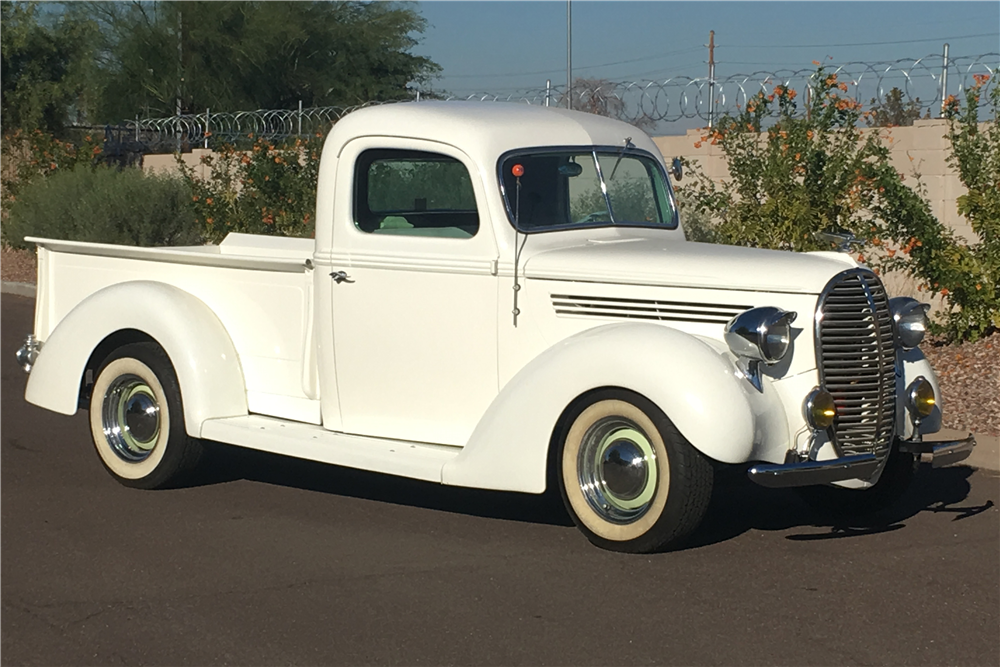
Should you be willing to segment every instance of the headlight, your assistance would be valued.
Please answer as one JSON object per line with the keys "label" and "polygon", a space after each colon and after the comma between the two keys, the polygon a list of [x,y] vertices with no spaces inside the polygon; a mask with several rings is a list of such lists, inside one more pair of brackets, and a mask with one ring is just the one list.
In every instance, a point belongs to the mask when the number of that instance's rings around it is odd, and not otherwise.
{"label": "headlight", "polygon": [[819,430],[824,430],[830,427],[833,423],[836,417],[836,408],[833,396],[827,391],[816,387],[807,397],[804,404],[804,411],[806,419],[812,428]]}
{"label": "headlight", "polygon": [[931,415],[934,409],[936,403],[936,399],[933,387],[929,381],[921,375],[913,381],[908,387],[906,395],[906,400],[907,408],[915,418],[925,418]]}
{"label": "headlight", "polygon": [[909,350],[918,346],[926,333],[927,325],[927,312],[930,308],[929,304],[921,303],[910,297],[895,297],[889,300],[890,308],[894,322],[898,344],[905,350]]}
{"label": "headlight", "polygon": [[773,307],[760,307],[748,310],[734,317],[725,327],[725,339],[729,347],[737,357],[753,360],[763,361],[770,365],[778,362],[787,354],[791,340],[791,324],[797,316],[796,312],[786,311]]}

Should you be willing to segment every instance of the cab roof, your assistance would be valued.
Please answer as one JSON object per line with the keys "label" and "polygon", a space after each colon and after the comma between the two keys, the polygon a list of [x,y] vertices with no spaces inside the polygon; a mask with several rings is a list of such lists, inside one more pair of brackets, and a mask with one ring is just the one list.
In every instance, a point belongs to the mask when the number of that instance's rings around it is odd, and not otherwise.
{"label": "cab roof", "polygon": [[643,131],[624,122],[580,111],[509,102],[420,101],[367,107],[348,114],[335,124],[327,141],[333,143],[337,156],[349,140],[364,136],[398,137],[428,140],[453,145],[484,165],[494,164],[499,156],[508,151],[522,148],[552,146],[621,146],[628,137],[636,147],[659,157],[659,150]]}

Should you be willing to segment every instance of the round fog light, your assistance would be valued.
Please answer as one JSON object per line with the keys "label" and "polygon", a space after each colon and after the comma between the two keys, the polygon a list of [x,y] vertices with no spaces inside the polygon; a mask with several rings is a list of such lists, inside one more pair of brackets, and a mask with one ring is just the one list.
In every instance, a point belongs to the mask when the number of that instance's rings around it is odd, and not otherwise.
{"label": "round fog light", "polygon": [[824,430],[830,427],[833,423],[836,417],[836,408],[833,396],[827,391],[816,387],[807,397],[805,403],[805,415],[808,422],[814,429],[820,430]]}
{"label": "round fog light", "polygon": [[911,383],[907,390],[907,408],[915,417],[924,418],[930,416],[936,403],[936,399],[933,387],[929,381],[921,375]]}

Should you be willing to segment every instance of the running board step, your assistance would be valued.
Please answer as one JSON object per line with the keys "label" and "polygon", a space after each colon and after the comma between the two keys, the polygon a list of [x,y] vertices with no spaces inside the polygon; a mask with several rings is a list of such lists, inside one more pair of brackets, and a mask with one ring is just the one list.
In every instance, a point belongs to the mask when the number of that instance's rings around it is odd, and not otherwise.
{"label": "running board step", "polygon": [[443,466],[461,452],[462,448],[350,435],[327,430],[320,426],[255,415],[208,420],[202,425],[201,438],[257,450],[336,465],[441,483]]}

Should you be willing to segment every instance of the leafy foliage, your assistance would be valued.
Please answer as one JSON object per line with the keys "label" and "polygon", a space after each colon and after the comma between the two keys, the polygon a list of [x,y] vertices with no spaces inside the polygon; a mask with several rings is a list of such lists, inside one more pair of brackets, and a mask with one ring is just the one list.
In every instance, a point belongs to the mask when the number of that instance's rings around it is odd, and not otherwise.
{"label": "leafy foliage", "polygon": [[39,2],[0,2],[0,34],[0,83],[2,87],[2,114],[5,133],[14,128],[29,132],[36,129],[61,135],[65,126],[85,112],[90,102],[88,92],[97,40],[96,26],[92,22],[71,20],[65,17],[55,20],[53,25],[47,27],[40,16]]}
{"label": "leafy foliage", "polygon": [[69,6],[69,11],[82,19],[94,19],[102,26],[107,57],[102,67],[103,96],[97,116],[103,120],[118,120],[136,115],[161,116],[174,114],[179,93],[183,112],[200,112],[208,108],[222,110],[292,108],[301,100],[305,106],[350,105],[377,100],[409,98],[408,82],[426,82],[441,69],[429,59],[409,53],[416,41],[413,35],[423,32],[426,23],[412,8],[395,2],[333,2],[142,2],[120,3],[94,2]]}
{"label": "leafy foliage", "polygon": [[914,121],[920,119],[922,106],[919,98],[905,102],[903,100],[903,93],[898,87],[893,87],[881,102],[873,98],[869,104],[870,110],[865,120],[869,127],[883,127],[912,126]]}
{"label": "leafy foliage", "polygon": [[[848,87],[819,66],[812,79],[812,99],[805,115],[797,113],[796,91],[778,84],[770,95],[761,93],[751,99],[738,115],[722,117],[717,128],[698,141],[721,145],[727,157],[731,182],[721,186],[692,168],[693,183],[681,189],[688,206],[713,218],[711,226],[698,230],[704,239],[731,244],[799,251],[828,250],[831,246],[816,235],[823,231],[850,232],[874,247],[857,256],[876,268],[905,270],[932,293],[942,294],[951,308],[941,329],[952,338],[975,338],[985,332],[996,317],[996,246],[994,241],[968,247],[934,217],[917,182],[915,191],[891,165],[883,131],[861,132],[857,122],[865,116],[858,102],[842,94]],[[960,120],[969,144],[958,152],[968,164],[967,177],[978,193],[997,188],[996,172],[983,174],[972,165],[996,145],[972,140],[975,113],[974,106]],[[992,197],[975,193],[968,196],[962,205],[979,217],[982,238],[996,232]],[[763,127],[776,108],[778,120],[768,127]],[[983,164],[997,164],[995,157]]]}
{"label": "leafy foliage", "polygon": [[205,242],[219,242],[230,232],[306,237],[314,236],[316,187],[323,139],[316,137],[280,146],[258,138],[249,151],[239,151],[231,146],[225,146],[212,156],[203,157],[203,164],[209,171],[209,178],[202,179],[196,174],[196,170],[179,161],[182,176],[191,192],[190,201]]}
{"label": "leafy foliage", "polygon": [[25,188],[10,207],[5,230],[8,242],[15,247],[28,247],[22,238],[29,236],[144,246],[183,245],[198,242],[200,237],[193,212],[189,204],[190,196],[188,186],[179,178],[146,175],[138,169],[115,170],[107,167],[92,168],[86,165],[78,165],[73,169],[62,170]]}
{"label": "leafy foliage", "polygon": [[979,243],[969,247],[967,251],[952,258],[948,280],[935,287],[942,291],[949,290],[952,303],[958,307],[948,315],[948,329],[954,335],[969,331],[972,338],[991,327],[1000,328],[1000,117],[1000,86],[994,85],[989,95],[993,118],[982,127],[978,118],[980,98],[989,76],[975,75],[975,85],[966,90],[964,105],[953,99],[946,106],[945,114],[949,121],[948,137],[952,148],[948,161],[968,191],[957,198],[958,212],[966,218],[980,239]]}

